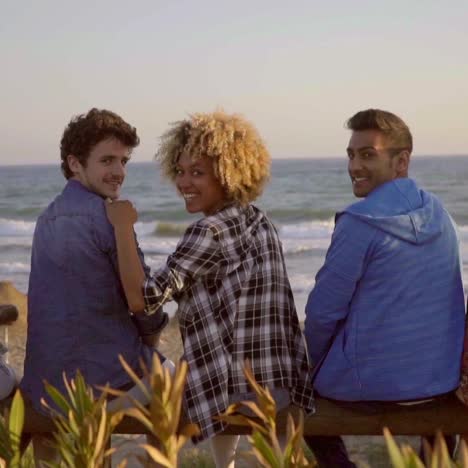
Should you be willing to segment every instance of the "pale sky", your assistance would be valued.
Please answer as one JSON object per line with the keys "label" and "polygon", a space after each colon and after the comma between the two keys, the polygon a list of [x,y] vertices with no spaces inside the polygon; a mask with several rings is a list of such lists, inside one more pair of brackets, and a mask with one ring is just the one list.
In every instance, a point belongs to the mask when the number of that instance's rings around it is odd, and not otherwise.
{"label": "pale sky", "polygon": [[243,114],[257,126],[275,158],[344,156],[349,134],[344,128],[344,121],[357,111],[370,107],[384,108],[400,115],[411,127],[415,142],[415,154],[468,154],[468,0],[314,1],[239,0],[232,2],[217,0],[80,1],[54,0],[28,1],[0,0],[0,164],[59,163],[59,137],[72,116],[96,107],[114,110],[137,128],[142,142],[134,154],[134,161],[150,161],[161,135],[169,122],[186,117],[188,113],[212,111],[218,108]]}

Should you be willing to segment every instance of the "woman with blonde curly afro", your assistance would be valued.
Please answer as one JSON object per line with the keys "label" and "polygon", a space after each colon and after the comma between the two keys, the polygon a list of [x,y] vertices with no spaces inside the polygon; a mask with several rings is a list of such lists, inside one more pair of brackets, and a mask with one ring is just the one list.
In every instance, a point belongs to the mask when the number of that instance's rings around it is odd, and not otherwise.
{"label": "woman with blonde curly afro", "polygon": [[215,417],[236,402],[255,399],[244,376],[243,367],[248,359],[256,381],[270,390],[280,410],[294,404],[309,413],[313,408],[313,398],[309,383],[310,371],[305,347],[284,262],[282,248],[275,227],[262,211],[251,204],[261,193],[269,176],[270,162],[269,154],[256,129],[241,116],[217,112],[206,114],[195,114],[186,120],[175,123],[162,137],[157,156],[165,174],[175,185],[190,213],[202,213],[203,217],[189,226],[175,250],[168,258],[164,266],[146,278],[137,257],[133,228],[138,215],[129,201],[107,203],[107,214],[116,234],[120,274],[130,309],[135,313],[153,314],[166,302],[173,300],[178,303],[178,316],[185,358],[189,368],[184,398],[185,419],[199,426],[201,432],[198,441],[209,437],[217,467],[233,467],[238,436],[221,435],[226,425]]}
{"label": "woman with blonde curly afro", "polygon": [[243,206],[255,200],[262,192],[265,184],[269,178],[270,156],[256,129],[248,122],[237,115],[228,115],[222,112],[216,112],[212,114],[194,114],[190,120],[178,122],[161,138],[161,145],[156,157],[160,160],[165,175],[177,185],[176,181],[178,160],[183,153],[187,154],[194,161],[206,158],[213,167],[214,175],[224,189],[226,196],[225,202],[235,202]]}

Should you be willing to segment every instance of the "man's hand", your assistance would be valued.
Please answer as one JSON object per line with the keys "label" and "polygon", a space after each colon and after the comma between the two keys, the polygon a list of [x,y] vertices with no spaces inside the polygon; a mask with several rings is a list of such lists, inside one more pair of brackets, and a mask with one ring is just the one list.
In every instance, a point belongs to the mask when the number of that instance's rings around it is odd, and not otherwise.
{"label": "man's hand", "polygon": [[126,200],[113,201],[109,199],[107,199],[105,204],[106,212],[109,222],[116,228],[130,225],[131,227],[137,221],[138,215],[136,210],[130,201]]}

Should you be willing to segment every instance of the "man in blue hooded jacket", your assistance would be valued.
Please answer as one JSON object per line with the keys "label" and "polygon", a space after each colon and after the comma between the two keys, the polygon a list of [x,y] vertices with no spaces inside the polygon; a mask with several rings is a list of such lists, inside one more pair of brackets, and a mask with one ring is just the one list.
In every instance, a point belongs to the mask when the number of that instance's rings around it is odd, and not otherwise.
{"label": "man in blue hooded jacket", "polygon": [[[314,386],[320,396],[343,402],[368,402],[368,406],[382,402],[396,404],[422,402],[443,396],[457,388],[459,379],[465,315],[464,297],[457,232],[453,221],[437,197],[421,189],[407,176],[413,140],[408,126],[396,115],[382,110],[370,109],[356,113],[346,124],[352,133],[347,150],[349,172],[355,197],[363,198],[336,215],[336,225],[324,265],[317,274],[315,286],[309,296],[306,308],[305,332],[312,365],[316,366]],[[306,440],[316,454],[320,466],[354,466],[348,459],[340,438],[326,437],[311,438]]]}

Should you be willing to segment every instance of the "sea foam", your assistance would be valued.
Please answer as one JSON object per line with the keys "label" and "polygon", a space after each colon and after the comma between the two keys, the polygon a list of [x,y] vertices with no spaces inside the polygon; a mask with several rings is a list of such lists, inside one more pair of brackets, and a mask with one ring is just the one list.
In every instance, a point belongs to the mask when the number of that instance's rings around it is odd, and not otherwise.
{"label": "sea foam", "polygon": [[0,263],[0,280],[1,278],[1,274],[22,273],[29,273],[30,269],[30,267],[29,263],[15,262],[3,262],[5,263]]}
{"label": "sea foam", "polygon": [[33,235],[35,226],[35,222],[21,220],[14,220],[10,219],[0,218],[0,236],[24,236]]}

